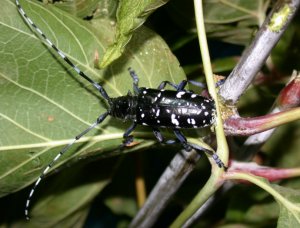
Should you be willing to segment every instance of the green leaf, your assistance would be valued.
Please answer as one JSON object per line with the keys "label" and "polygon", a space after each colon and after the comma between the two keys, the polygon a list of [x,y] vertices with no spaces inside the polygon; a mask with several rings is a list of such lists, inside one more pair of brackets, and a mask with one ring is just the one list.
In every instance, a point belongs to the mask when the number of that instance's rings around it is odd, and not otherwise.
{"label": "green leaf", "polygon": [[[155,10],[169,1],[167,0],[149,0],[145,1],[133,0],[123,0],[120,1],[117,13],[117,29],[114,43],[108,48],[101,62],[100,63],[100,67],[103,68],[107,66],[120,57],[124,51],[126,46],[132,38],[134,32],[142,25],[150,14]],[[140,31],[138,31],[136,35],[139,36]]]}
{"label": "green leaf", "polygon": [[272,185],[273,188],[285,198],[283,200],[276,198],[276,199],[279,204],[280,208],[280,213],[278,221],[278,228],[293,227],[299,227],[300,225],[300,194],[299,190],[295,190],[288,188],[282,187],[278,185]]}
{"label": "green leaf", "polygon": [[257,10],[261,8],[263,4],[257,1],[256,2],[240,0],[224,1],[218,2],[211,0],[205,2],[204,8],[204,12],[208,12],[205,15],[205,20],[209,23],[228,23],[239,22],[239,21],[251,18],[256,18],[260,15],[257,14]]}
{"label": "green leaf", "polygon": [[223,1],[220,3],[213,1],[207,1],[204,6],[205,18],[206,25],[208,36],[214,38],[223,40],[225,42],[243,45],[247,45],[251,39],[253,35],[253,30],[258,27],[264,18],[266,9],[261,1],[254,1],[235,0],[231,1]]}
{"label": "green leaf", "polygon": [[230,179],[234,179],[245,180],[250,182],[258,186],[263,189],[267,192],[272,195],[279,205],[280,211],[278,222],[278,227],[300,227],[300,194],[299,190],[296,190],[279,186],[279,185],[270,184],[269,181],[261,177],[255,176],[251,174],[239,172],[234,172],[230,173],[226,176]]}
{"label": "green leaf", "polygon": [[83,18],[88,16],[92,16],[94,11],[97,9],[97,5],[99,4],[100,0],[73,0],[71,1],[64,1],[54,2],[55,5],[59,8],[69,13],[77,16]]}
{"label": "green leaf", "polygon": [[[0,129],[2,133],[0,140],[0,197],[19,190],[32,183],[38,177],[45,166],[54,158],[56,154],[78,134],[91,125],[101,113],[105,112],[107,105],[96,90],[87,82],[79,77],[53,50],[43,43],[24,21],[17,10],[14,0],[4,0],[0,12],[0,105]],[[103,70],[99,70],[94,67],[95,52],[102,56],[114,35],[114,28],[109,20],[100,19],[89,22],[83,21],[50,5],[44,5],[34,1],[20,1],[26,13],[45,34],[80,68],[94,80],[103,85],[110,96],[114,97],[124,95],[132,88],[132,81],[126,68],[132,67],[140,77],[140,86],[155,87],[163,80],[169,80],[177,83],[184,78],[184,74],[178,62],[162,39],[151,31],[145,28],[141,28],[138,36],[133,37],[134,42],[130,44],[128,49],[121,58],[109,67]],[[130,124],[115,119],[107,118],[101,125],[73,145],[71,149],[62,157],[58,166],[70,160],[93,155],[113,152],[119,149],[124,131]],[[138,128],[135,134],[143,138],[151,133],[147,128]],[[139,148],[150,145],[141,141]]]}
{"label": "green leaf", "polygon": [[94,18],[115,18],[118,2],[117,0],[111,1],[113,0],[73,0],[71,1],[56,1],[54,2],[55,6],[71,14],[81,18],[93,17]]}
{"label": "green leaf", "polygon": [[[203,2],[203,8],[206,32],[208,37],[230,43],[244,45],[248,45],[253,36],[254,31],[262,22],[265,16],[268,2],[264,1],[226,0],[223,1],[207,0]],[[190,32],[197,33],[194,15],[194,10],[193,1],[172,0],[168,5],[169,13],[173,20],[184,30]]]}
{"label": "green leaf", "polygon": [[[118,163],[115,158],[113,158],[87,164],[82,163],[78,163],[73,166],[66,169],[50,178],[40,186],[38,194],[37,193],[29,214],[31,218],[29,222],[24,219],[18,220],[9,225],[16,227],[75,227],[83,227],[84,224],[89,211],[90,204],[99,192],[109,183],[111,176]],[[95,170],[101,171],[101,169],[105,169],[107,171],[96,175],[92,175]],[[13,208],[19,212],[23,207],[19,208]],[[9,213],[13,214],[14,210],[10,210]]]}

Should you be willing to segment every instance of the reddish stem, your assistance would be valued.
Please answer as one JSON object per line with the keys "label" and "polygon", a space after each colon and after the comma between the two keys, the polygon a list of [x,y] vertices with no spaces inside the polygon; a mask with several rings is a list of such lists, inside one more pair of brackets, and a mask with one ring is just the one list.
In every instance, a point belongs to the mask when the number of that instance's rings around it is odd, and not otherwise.
{"label": "reddish stem", "polygon": [[228,171],[229,172],[243,172],[253,174],[253,175],[263,177],[267,179],[272,182],[272,181],[276,181],[289,178],[300,176],[300,169],[298,168],[287,169],[279,168],[272,168],[264,166],[260,166],[255,163],[248,163],[233,161],[231,161],[231,165]]}
{"label": "reddish stem", "polygon": [[[277,108],[276,112],[271,113],[260,117],[244,118],[235,116],[230,117],[225,120],[224,127],[226,134],[229,135],[247,136],[262,132],[273,128],[292,121],[300,119],[300,108],[294,108],[300,106],[300,75],[296,75],[292,81],[286,86],[282,90],[279,95],[277,99]],[[280,110],[282,110],[281,112],[277,112]],[[293,108],[295,109],[288,109]]]}
{"label": "reddish stem", "polygon": [[287,123],[300,119],[300,107],[276,113],[268,114],[263,116],[250,118],[235,118],[237,117],[228,118],[224,123],[224,127],[226,135],[247,136],[262,132]]}
{"label": "reddish stem", "polygon": [[300,106],[300,75],[298,75],[283,89],[282,90],[279,95],[277,101],[278,106],[281,110],[285,110],[290,108]]}

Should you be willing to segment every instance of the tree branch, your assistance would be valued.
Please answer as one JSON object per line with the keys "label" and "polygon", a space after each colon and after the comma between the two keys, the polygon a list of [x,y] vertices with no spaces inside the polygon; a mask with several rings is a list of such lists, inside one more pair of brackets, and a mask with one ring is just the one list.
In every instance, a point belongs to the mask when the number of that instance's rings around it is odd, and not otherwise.
{"label": "tree branch", "polygon": [[261,27],[252,43],[245,52],[242,56],[239,62],[227,79],[224,84],[221,88],[219,92],[220,96],[228,103],[234,104],[238,102],[239,97],[243,94],[263,65],[270,54],[272,50],[279,40],[294,16],[300,5],[300,0],[280,1],[277,1],[274,7]]}

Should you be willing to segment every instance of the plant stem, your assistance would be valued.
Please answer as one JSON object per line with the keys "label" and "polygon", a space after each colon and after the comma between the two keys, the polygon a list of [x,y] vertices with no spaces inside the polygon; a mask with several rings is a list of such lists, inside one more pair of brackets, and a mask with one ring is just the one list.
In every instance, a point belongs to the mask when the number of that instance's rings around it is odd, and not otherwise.
{"label": "plant stem", "polygon": [[187,152],[184,150],[182,150],[174,156],[174,157],[159,179],[155,186],[152,190],[146,202],[135,217],[129,226],[130,227],[142,227],[144,228],[149,227],[153,227],[157,219],[179,188],[183,182],[187,177],[193,170],[196,164],[200,157],[196,151]]}
{"label": "plant stem", "polygon": [[213,174],[217,172],[213,172],[209,179],[206,183],[205,185],[198,193],[194,198],[192,202],[188,206],[176,219],[172,224],[170,227],[173,228],[182,227],[184,226],[186,221],[200,208],[200,206],[204,204],[216,191],[223,182],[221,181],[219,176],[215,174]]}
{"label": "plant stem", "polygon": [[220,113],[219,103],[215,86],[215,81],[213,75],[210,58],[207,42],[205,29],[204,22],[202,7],[202,0],[194,0],[194,3],[196,19],[198,35],[199,42],[205,75],[209,92],[212,98],[214,99],[217,113],[216,124],[215,128],[218,148],[217,152],[220,158],[226,166],[227,165],[228,159],[228,148],[223,127],[222,119]]}
{"label": "plant stem", "polygon": [[225,125],[226,134],[229,135],[233,135],[244,136],[256,134],[265,131],[279,126],[287,123],[295,121],[300,119],[300,107],[296,108],[280,112],[268,114],[263,116],[250,118],[230,118],[226,120]]}
{"label": "plant stem", "polygon": [[270,194],[278,201],[287,208],[291,208],[294,210],[300,211],[300,207],[294,203],[292,202],[277,191],[276,191],[266,179],[252,175],[253,174],[238,172],[229,172],[224,176],[228,179],[235,180],[246,180],[260,187]]}
{"label": "plant stem", "polygon": [[[206,37],[203,15],[202,4],[202,0],[194,0],[195,13],[197,26],[198,36],[201,52],[204,70],[208,87],[209,92],[212,98],[214,99],[216,107],[217,115],[215,130],[216,130],[217,144],[218,146],[217,153],[222,161],[223,161],[226,166],[228,162],[228,148],[223,128],[223,125],[220,113],[219,104],[217,97],[217,93],[215,87],[215,81],[213,75]],[[182,227],[184,223],[188,220],[209,197],[214,194],[221,184],[221,177],[224,171],[224,170],[219,168],[215,165],[213,165],[213,171],[209,179],[205,185],[200,191],[189,205],[177,218],[170,227]]]}

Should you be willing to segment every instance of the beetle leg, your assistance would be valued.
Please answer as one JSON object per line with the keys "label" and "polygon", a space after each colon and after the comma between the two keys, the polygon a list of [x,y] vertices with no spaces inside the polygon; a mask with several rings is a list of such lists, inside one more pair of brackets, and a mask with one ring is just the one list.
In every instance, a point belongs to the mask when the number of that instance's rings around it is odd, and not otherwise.
{"label": "beetle leg", "polygon": [[138,86],[139,79],[137,75],[134,70],[132,70],[129,66],[128,70],[133,80],[133,90],[135,94],[138,94],[140,90]]}
{"label": "beetle leg", "polygon": [[188,81],[184,80],[180,82],[177,88],[177,91],[186,91],[184,89],[187,84]]}
{"label": "beetle leg", "polygon": [[203,89],[207,88],[205,84],[203,83],[192,80],[188,80],[188,84],[189,83],[193,85],[202,89]]}
{"label": "beetle leg", "polygon": [[184,135],[178,130],[176,129],[174,132],[177,138],[183,146],[186,151],[190,151],[192,149],[196,149],[194,150],[204,152],[206,153],[212,157],[217,165],[221,168],[224,168],[226,170],[227,168],[217,154],[212,152],[213,151],[204,148],[200,146],[193,144],[189,144],[186,139]]}
{"label": "beetle leg", "polygon": [[227,168],[217,154],[212,151],[207,149],[195,144],[191,144],[191,145],[193,148],[194,149],[197,151],[202,151],[206,153],[212,157],[217,165],[221,168],[225,168],[223,169],[227,170]]}
{"label": "beetle leg", "polygon": [[170,85],[171,86],[177,90],[178,89],[178,85],[175,84],[169,81],[162,81],[160,85],[158,86],[158,90],[161,90],[165,88],[167,86],[165,85]]}
{"label": "beetle leg", "polygon": [[[188,80],[188,83],[191,83],[193,85],[203,89],[207,88],[207,86],[203,83],[192,80]],[[216,89],[217,88],[224,84],[225,80],[226,79],[220,79],[222,80],[218,80],[215,85]]]}
{"label": "beetle leg", "polygon": [[162,143],[163,143],[164,139],[163,135],[161,133],[158,128],[153,128],[153,131],[154,135],[159,142]]}
{"label": "beetle leg", "polygon": [[164,89],[166,85],[169,85],[176,89],[178,91],[185,91],[184,89],[187,84],[188,81],[186,80],[182,80],[184,81],[181,81],[178,85],[173,83],[169,81],[165,81],[161,82],[161,83],[158,87],[159,91],[160,90]]}
{"label": "beetle leg", "polygon": [[158,128],[153,128],[153,132],[156,138],[160,143],[170,145],[177,143],[178,143],[178,140],[170,139],[166,141],[164,141],[164,137],[163,136]]}
{"label": "beetle leg", "polygon": [[133,137],[134,136],[130,135],[137,125],[134,121],[133,124],[127,129],[123,135],[123,140],[124,138],[122,146],[126,146],[130,145],[133,141]]}
{"label": "beetle leg", "polygon": [[198,87],[202,88],[206,88],[206,86],[202,83],[196,81],[190,80],[186,81],[188,80],[184,80],[182,81],[177,85],[169,81],[165,81],[161,82],[161,83],[158,87],[159,90],[164,89],[166,85],[169,85],[176,89],[178,91],[185,91],[185,89],[184,89],[188,82],[189,83],[190,83]]}
{"label": "beetle leg", "polygon": [[175,135],[186,151],[191,151],[193,148],[187,141],[185,137],[179,130],[175,129],[174,132]]}

